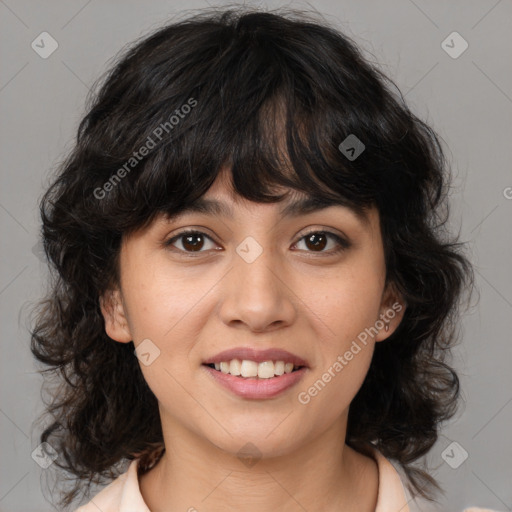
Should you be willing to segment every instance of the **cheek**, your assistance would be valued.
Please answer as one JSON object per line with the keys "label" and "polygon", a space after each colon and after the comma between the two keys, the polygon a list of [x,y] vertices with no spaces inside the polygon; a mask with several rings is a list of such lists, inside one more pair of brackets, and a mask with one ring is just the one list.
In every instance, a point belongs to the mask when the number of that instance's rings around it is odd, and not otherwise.
{"label": "cheek", "polygon": [[165,403],[169,396],[173,396],[173,401],[180,400],[183,395],[183,388],[179,385],[188,381],[191,372],[195,369],[189,356],[194,347],[207,316],[204,309],[207,304],[205,297],[218,279],[216,275],[214,280],[207,277],[200,279],[193,276],[193,272],[172,272],[168,265],[154,264],[127,267],[123,284],[125,299],[134,343],[140,354],[147,346],[151,363],[146,366],[140,356],[142,374],[159,401]]}
{"label": "cheek", "polygon": [[370,264],[350,267],[340,268],[338,272],[334,273],[326,280],[305,283],[301,294],[311,313],[308,315],[322,333],[321,338],[340,349],[366,329],[374,325],[379,316],[379,312],[383,287],[384,274],[373,270]]}
{"label": "cheek", "polygon": [[384,281],[384,270],[375,259],[359,259],[352,264],[342,267],[320,286],[304,288],[302,292],[307,299],[309,322],[313,324],[316,335],[316,360],[318,364],[310,378],[299,391],[304,393],[301,403],[311,411],[311,417],[322,417],[326,423],[332,421],[347,409],[363,383],[368,371],[373,353],[375,332],[371,330],[379,316],[379,310]]}
{"label": "cheek", "polygon": [[298,391],[301,395],[296,398],[309,411],[304,421],[311,422],[311,428],[315,428],[315,423],[330,424],[346,411],[366,378],[373,354],[374,344],[371,328],[378,319],[381,289],[378,284],[379,280],[340,279],[337,286],[332,286],[330,292],[311,296],[314,314],[310,315],[310,320],[314,323],[317,336],[315,341],[317,366],[311,376]]}
{"label": "cheek", "polygon": [[135,339],[139,340],[152,336],[162,344],[166,345],[174,338],[185,341],[179,334],[188,330],[192,331],[197,325],[190,318],[194,311],[201,308],[201,300],[208,291],[215,283],[206,278],[199,280],[194,276],[194,270],[178,272],[169,265],[156,259],[152,262],[148,257],[144,265],[140,264],[126,267],[126,278],[124,282],[125,294],[128,298],[127,305]]}

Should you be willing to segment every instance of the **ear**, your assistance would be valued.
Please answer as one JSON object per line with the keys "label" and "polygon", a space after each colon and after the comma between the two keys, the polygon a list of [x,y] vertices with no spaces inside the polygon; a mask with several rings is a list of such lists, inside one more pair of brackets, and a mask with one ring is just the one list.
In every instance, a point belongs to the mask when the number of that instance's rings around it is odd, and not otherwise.
{"label": "ear", "polygon": [[375,326],[379,331],[374,339],[376,342],[383,341],[390,337],[400,324],[403,318],[406,308],[405,301],[400,293],[396,289],[394,283],[389,283],[384,291],[381,303],[379,317],[376,321]]}
{"label": "ear", "polygon": [[129,327],[121,295],[119,289],[106,291],[99,299],[100,306],[105,322],[105,330],[109,337],[118,342],[127,343],[133,340]]}

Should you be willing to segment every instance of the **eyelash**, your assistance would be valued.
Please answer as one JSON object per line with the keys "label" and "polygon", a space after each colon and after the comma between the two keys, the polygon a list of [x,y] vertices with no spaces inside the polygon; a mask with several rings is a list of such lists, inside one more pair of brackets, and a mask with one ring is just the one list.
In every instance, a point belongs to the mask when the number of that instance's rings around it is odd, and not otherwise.
{"label": "eyelash", "polygon": [[[312,231],[305,233],[296,243],[313,234],[323,234],[335,240],[338,244],[338,248],[328,251],[322,251],[317,254],[324,255],[335,255],[351,247],[352,244],[347,240],[332,232],[323,230],[312,230]],[[172,244],[179,239],[187,235],[200,235],[209,239],[213,242],[215,242],[210,236],[203,232],[192,229],[188,229],[181,232],[164,242],[164,246],[182,253],[190,257],[196,257],[200,254],[207,251],[200,251],[192,252],[186,251],[172,247]],[[310,252],[314,253],[314,251],[305,251]]]}

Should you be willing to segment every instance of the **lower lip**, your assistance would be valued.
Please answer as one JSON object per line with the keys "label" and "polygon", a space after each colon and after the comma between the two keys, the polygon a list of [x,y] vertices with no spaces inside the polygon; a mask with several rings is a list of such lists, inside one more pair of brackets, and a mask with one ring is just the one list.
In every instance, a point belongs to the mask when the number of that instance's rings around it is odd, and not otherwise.
{"label": "lower lip", "polygon": [[305,375],[307,368],[304,367],[296,371],[267,379],[255,378],[246,378],[224,373],[208,366],[202,365],[211,375],[215,380],[228,390],[241,397],[249,399],[266,399],[275,397],[287,390],[299,382]]}

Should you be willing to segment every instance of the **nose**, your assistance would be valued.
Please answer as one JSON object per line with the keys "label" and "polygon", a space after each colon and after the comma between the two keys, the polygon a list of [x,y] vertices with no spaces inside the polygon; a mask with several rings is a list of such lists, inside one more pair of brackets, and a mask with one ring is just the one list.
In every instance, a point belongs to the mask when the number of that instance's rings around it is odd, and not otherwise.
{"label": "nose", "polygon": [[296,308],[297,298],[293,290],[294,287],[290,273],[285,270],[272,250],[264,250],[254,260],[242,251],[234,255],[232,268],[221,282],[222,290],[219,312],[221,319],[226,325],[239,327],[244,326],[252,332],[262,332],[275,330],[292,324],[297,316]]}

